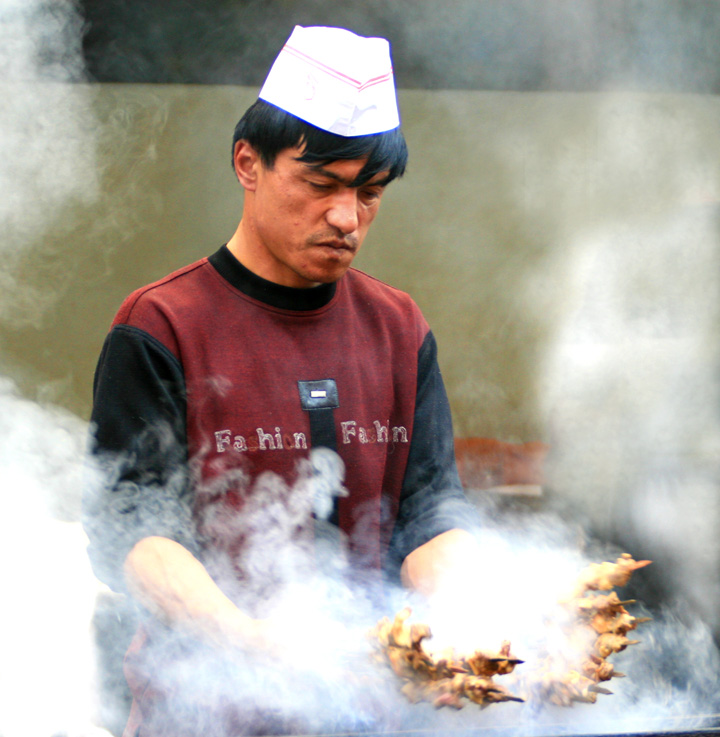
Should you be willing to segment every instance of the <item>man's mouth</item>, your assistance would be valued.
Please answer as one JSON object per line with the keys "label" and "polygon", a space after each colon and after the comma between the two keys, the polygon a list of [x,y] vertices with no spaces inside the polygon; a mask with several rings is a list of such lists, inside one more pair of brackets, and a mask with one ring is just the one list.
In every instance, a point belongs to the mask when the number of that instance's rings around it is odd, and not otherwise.
{"label": "man's mouth", "polygon": [[331,248],[335,250],[346,250],[351,252],[355,252],[355,248],[350,244],[344,241],[324,241],[318,244],[319,245]]}
{"label": "man's mouth", "polygon": [[347,238],[339,238],[331,237],[327,238],[319,237],[310,240],[311,245],[330,248],[337,251],[347,251],[353,254],[357,249],[357,240],[351,237]]}

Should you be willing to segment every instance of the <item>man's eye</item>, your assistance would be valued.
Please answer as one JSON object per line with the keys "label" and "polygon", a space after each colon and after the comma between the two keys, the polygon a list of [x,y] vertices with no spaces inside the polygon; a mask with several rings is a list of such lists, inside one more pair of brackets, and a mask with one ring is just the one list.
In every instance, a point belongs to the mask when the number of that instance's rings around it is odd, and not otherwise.
{"label": "man's eye", "polygon": [[361,190],[360,196],[364,201],[368,202],[372,202],[380,198],[383,190],[377,189],[370,189],[368,190]]}
{"label": "man's eye", "polygon": [[334,185],[328,183],[324,183],[309,181],[310,186],[317,191],[324,192],[330,191]]}

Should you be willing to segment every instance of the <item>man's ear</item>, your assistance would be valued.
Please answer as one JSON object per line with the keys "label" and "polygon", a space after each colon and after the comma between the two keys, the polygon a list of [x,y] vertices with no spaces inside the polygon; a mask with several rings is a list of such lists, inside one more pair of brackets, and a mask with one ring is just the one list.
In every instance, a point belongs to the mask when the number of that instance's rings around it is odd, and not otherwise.
{"label": "man's ear", "polygon": [[257,180],[258,169],[261,165],[260,157],[256,150],[245,140],[240,140],[236,142],[233,155],[234,169],[239,182],[244,189],[251,191],[255,189]]}

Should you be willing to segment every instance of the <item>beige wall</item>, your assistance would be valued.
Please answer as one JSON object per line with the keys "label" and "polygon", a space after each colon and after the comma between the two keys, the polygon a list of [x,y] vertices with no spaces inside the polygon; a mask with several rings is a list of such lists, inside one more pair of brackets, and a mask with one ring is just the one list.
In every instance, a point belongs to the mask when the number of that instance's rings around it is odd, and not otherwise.
{"label": "beige wall", "polygon": [[[705,464],[718,448],[717,301],[720,98],[699,96],[402,91],[401,105],[411,156],[408,175],[389,189],[378,219],[357,262],[360,267],[413,294],[436,332],[458,435],[491,436],[513,441],[543,440],[554,445],[554,486],[606,525],[615,513],[606,501],[645,465],[669,454]],[[20,185],[18,219],[4,245],[8,267],[0,309],[0,362],[28,396],[44,396],[85,417],[89,410],[92,372],[107,326],[127,292],[215,249],[232,233],[240,213],[241,193],[229,166],[232,126],[254,95],[253,90],[225,87],[56,85],[40,92],[67,118],[82,117],[82,134],[53,140],[35,174],[41,188],[44,168],[53,166],[53,155],[69,148],[94,153],[95,169],[85,160],[73,195],[51,209],[41,208],[34,189],[23,203]]]}

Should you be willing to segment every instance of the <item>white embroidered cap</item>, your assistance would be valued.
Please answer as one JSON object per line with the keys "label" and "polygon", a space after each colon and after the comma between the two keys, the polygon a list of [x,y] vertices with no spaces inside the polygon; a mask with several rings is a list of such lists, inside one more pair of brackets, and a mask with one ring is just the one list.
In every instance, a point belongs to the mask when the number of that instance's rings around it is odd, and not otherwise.
{"label": "white embroidered cap", "polygon": [[386,39],[362,37],[342,28],[296,26],[274,63],[259,94],[260,98],[317,127],[346,137],[368,135],[390,130],[399,126],[399,117],[389,45]]}

